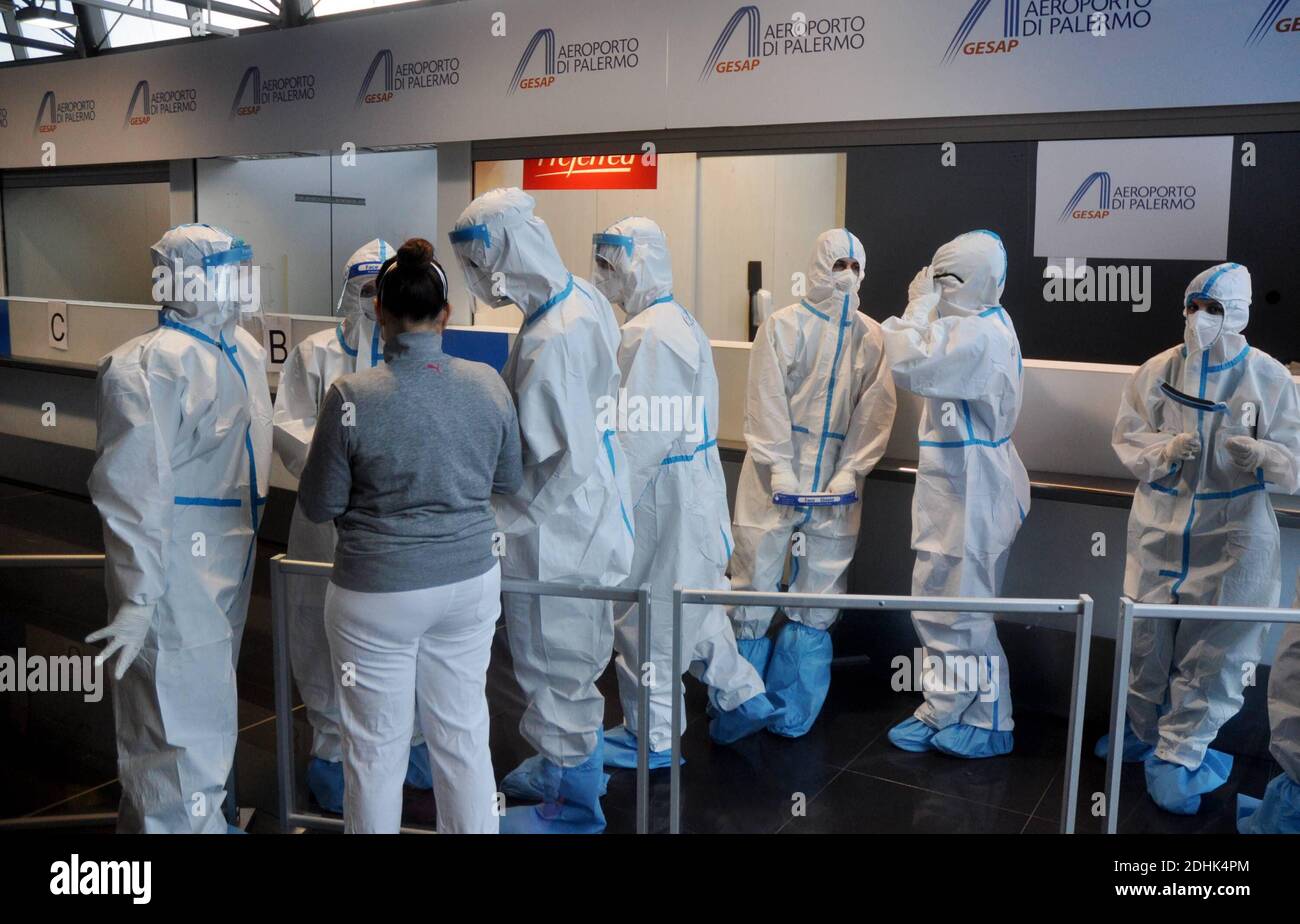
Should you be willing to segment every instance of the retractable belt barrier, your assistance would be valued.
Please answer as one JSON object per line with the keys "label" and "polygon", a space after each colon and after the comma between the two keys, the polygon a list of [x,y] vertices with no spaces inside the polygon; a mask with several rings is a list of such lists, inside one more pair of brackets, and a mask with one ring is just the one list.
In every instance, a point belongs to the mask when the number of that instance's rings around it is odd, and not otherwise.
{"label": "retractable belt barrier", "polygon": [[1128,678],[1132,647],[1132,634],[1135,619],[1222,621],[1257,623],[1300,623],[1300,609],[1263,608],[1226,606],[1203,606],[1137,603],[1127,597],[1121,597],[1114,663],[1110,732],[1106,774],[1106,834],[1117,834],[1124,729],[1128,697]]}
{"label": "retractable belt barrier", "polygon": [[[1006,613],[1075,616],[1075,647],[1073,677],[1066,750],[1066,774],[1061,821],[1061,833],[1074,833],[1084,708],[1091,639],[1093,599],[1085,594],[1073,599],[969,598],[862,595],[814,594],[688,589],[676,586],[673,595],[673,628],[672,701],[680,701],[682,677],[681,633],[683,606],[692,604],[753,605],[789,608],[819,607],[850,611],[881,610]],[[680,833],[680,769],[679,764],[681,725],[680,710],[673,708],[672,719],[670,833]]]}
{"label": "retractable belt barrier", "polygon": [[[292,560],[281,554],[271,559],[275,701],[279,805],[281,824],[286,831],[298,827],[337,831],[343,828],[343,819],[311,812],[299,812],[296,807],[295,770],[291,696],[291,676],[288,642],[288,611],[284,575],[290,573],[328,577],[332,570],[331,564]],[[637,603],[639,610],[638,646],[641,652],[649,651],[650,623],[649,589],[647,585],[635,590],[597,585],[555,583],[502,578],[501,593]],[[649,814],[649,732],[644,726],[649,720],[649,686],[641,684],[638,693],[638,708],[641,716],[638,731],[637,790],[637,833],[647,833]],[[402,826],[403,833],[430,833],[430,828]]]}

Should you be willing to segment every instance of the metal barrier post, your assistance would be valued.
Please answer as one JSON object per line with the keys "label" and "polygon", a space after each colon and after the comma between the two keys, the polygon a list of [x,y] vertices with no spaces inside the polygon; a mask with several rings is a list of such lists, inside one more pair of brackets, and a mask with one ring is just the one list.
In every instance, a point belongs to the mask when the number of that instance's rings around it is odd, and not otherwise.
{"label": "metal barrier post", "polygon": [[[650,714],[650,690],[643,674],[639,677],[638,698],[639,720],[637,730],[638,738],[636,820],[637,834],[646,834],[649,830],[649,753],[651,721]],[[642,663],[638,668],[643,672],[647,662],[653,665],[651,634],[652,609],[648,584],[642,584],[637,593],[638,621],[638,645]],[[653,674],[653,666],[651,676],[656,684],[661,680]]]}
{"label": "metal barrier post", "polygon": [[292,720],[291,685],[287,608],[286,579],[280,566],[285,557],[283,554],[272,557],[271,564],[272,633],[274,698],[276,723],[276,765],[278,781],[278,810],[281,832],[287,834],[291,830],[290,819],[296,805],[294,748]]}
{"label": "metal barrier post", "polygon": [[1118,807],[1121,782],[1123,737],[1128,695],[1128,672],[1132,646],[1132,633],[1136,619],[1226,622],[1300,624],[1300,609],[1230,606],[1158,604],[1136,603],[1127,597],[1122,597],[1120,619],[1117,633],[1115,674],[1113,681],[1110,745],[1107,761],[1106,834],[1117,833],[1119,816]]}
{"label": "metal barrier post", "polygon": [[1106,833],[1113,834],[1117,832],[1118,818],[1117,802],[1122,771],[1123,745],[1126,717],[1128,677],[1130,667],[1134,603],[1130,598],[1122,597],[1117,631],[1112,682],[1112,701],[1106,776]]}
{"label": "metal barrier post", "polygon": [[680,787],[681,714],[678,704],[682,695],[681,642],[683,591],[680,585],[675,585],[673,593],[672,636],[672,664],[671,693],[672,701],[670,765],[670,813],[669,834],[680,834]]}
{"label": "metal barrier post", "polygon": [[[850,595],[683,589],[677,586],[674,591],[674,680],[680,684],[680,629],[683,604],[753,605],[787,607],[831,607],[841,610],[884,610],[1045,614],[1075,616],[1076,645],[1074,663],[1074,684],[1068,721],[1064,807],[1061,827],[1063,833],[1073,833],[1075,818],[1074,804],[1081,758],[1082,717],[1086,701],[1087,669],[1091,640],[1092,601],[1087,595],[1072,599],[914,597],[895,595]],[[674,754],[670,833],[680,833],[680,796],[676,760]],[[675,723],[674,746],[678,729]]]}

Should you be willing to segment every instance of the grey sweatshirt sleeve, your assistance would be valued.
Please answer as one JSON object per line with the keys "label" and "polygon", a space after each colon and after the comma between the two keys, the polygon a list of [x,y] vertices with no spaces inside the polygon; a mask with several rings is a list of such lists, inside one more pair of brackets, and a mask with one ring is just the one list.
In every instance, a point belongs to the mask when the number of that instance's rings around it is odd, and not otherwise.
{"label": "grey sweatshirt sleeve", "polygon": [[298,490],[298,503],[305,516],[314,523],[331,521],[342,515],[348,507],[352,485],[349,448],[350,427],[343,424],[344,400],[339,388],[332,386],[327,393],[318,416],[307,460],[301,475]]}
{"label": "grey sweatshirt sleeve", "polygon": [[513,494],[518,491],[522,483],[521,441],[515,405],[507,390],[503,386],[505,418],[503,439],[494,477],[493,492],[503,494]]}

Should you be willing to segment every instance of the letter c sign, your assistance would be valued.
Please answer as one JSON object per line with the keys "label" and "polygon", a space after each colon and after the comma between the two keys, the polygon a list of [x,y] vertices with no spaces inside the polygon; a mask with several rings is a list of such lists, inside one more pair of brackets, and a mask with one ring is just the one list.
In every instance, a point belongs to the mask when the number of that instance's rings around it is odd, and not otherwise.
{"label": "letter c sign", "polygon": [[48,306],[48,331],[49,347],[67,352],[69,336],[68,315],[66,303],[61,301],[49,301]]}

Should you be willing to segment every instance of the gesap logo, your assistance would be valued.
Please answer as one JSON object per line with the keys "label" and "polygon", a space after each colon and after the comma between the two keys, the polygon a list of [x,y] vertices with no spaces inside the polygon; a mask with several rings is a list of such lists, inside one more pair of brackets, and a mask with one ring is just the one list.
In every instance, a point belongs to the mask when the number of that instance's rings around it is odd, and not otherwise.
{"label": "gesap logo", "polygon": [[[509,83],[506,95],[512,95],[518,90],[546,89],[554,85],[558,76],[635,69],[639,63],[639,41],[637,37],[606,38],[576,42],[559,46],[553,29],[541,27],[532,37],[521,57]],[[541,48],[541,75],[528,75],[533,56]]]}
{"label": "gesap logo", "polygon": [[247,68],[242,77],[232,103],[230,117],[257,115],[263,106],[268,105],[297,103],[315,99],[314,74],[304,74],[262,79],[259,67],[255,65]]}
{"label": "gesap logo", "polygon": [[1089,35],[1104,29],[1103,35],[1114,31],[1144,29],[1150,26],[1152,19],[1150,8],[1155,0],[1001,0],[1002,21],[1000,30],[987,30],[975,39],[971,38],[994,0],[975,0],[958,27],[941,61],[948,65],[960,55],[979,56],[1011,53],[1020,48],[1025,38],[1044,36]]}
{"label": "gesap logo", "polygon": [[657,189],[657,162],[647,163],[640,154],[538,158],[524,161],[523,188],[536,190],[646,189]]}
{"label": "gesap logo", "polygon": [[62,102],[58,102],[53,90],[47,90],[43,95],[38,111],[33,133],[47,133],[55,131],[60,124],[93,121],[95,117],[95,101],[91,99],[82,99]]}
{"label": "gesap logo", "polygon": [[[724,26],[705,61],[699,77],[702,82],[715,73],[722,75],[753,72],[765,58],[859,51],[865,46],[865,18],[860,15],[834,16],[784,20],[763,27],[758,6],[748,5],[737,9]],[[730,44],[739,29],[744,37],[743,57],[726,57]]]}
{"label": "gesap logo", "polygon": [[[1272,32],[1300,36],[1300,14],[1287,17],[1283,15],[1291,0],[1269,0],[1268,4],[1252,30],[1246,42],[1247,46],[1259,44]],[[1293,10],[1293,13],[1300,13],[1300,10]]]}
{"label": "gesap logo", "polygon": [[197,111],[197,92],[193,88],[163,90],[151,93],[149,82],[141,79],[136,85],[126,112],[124,124],[128,126],[138,126],[148,124],[153,116],[158,115]]}
{"label": "gesap logo", "polygon": [[[380,49],[372,61],[362,82],[356,98],[355,107],[363,105],[390,102],[397,94],[406,90],[428,89],[459,85],[459,59],[455,57],[427,59],[403,62],[395,65],[391,49]],[[382,73],[382,86],[378,89],[373,86],[375,78]]]}
{"label": "gesap logo", "polygon": [[[1171,183],[1114,186],[1111,174],[1106,171],[1097,171],[1090,174],[1079,186],[1060,214],[1058,221],[1062,223],[1074,220],[1104,220],[1119,212],[1170,211],[1192,211],[1196,208],[1198,191],[1196,185]],[[1097,191],[1097,208],[1087,207],[1089,193],[1095,187]]]}

